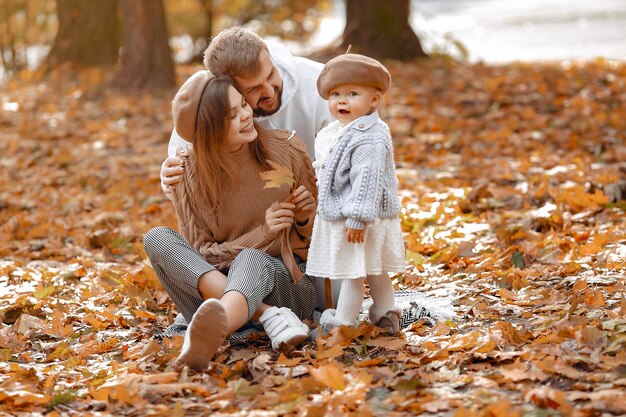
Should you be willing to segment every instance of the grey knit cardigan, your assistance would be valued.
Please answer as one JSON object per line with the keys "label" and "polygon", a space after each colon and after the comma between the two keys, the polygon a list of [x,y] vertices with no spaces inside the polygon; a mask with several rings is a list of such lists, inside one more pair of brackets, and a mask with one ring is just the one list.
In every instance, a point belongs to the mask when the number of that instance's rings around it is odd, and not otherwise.
{"label": "grey knit cardigan", "polygon": [[346,227],[354,229],[364,229],[377,218],[393,218],[400,212],[401,206],[397,193],[398,186],[393,158],[393,150],[389,128],[379,117],[377,111],[356,120],[330,150],[323,163],[319,187],[317,215],[324,220],[329,221],[346,220]]}

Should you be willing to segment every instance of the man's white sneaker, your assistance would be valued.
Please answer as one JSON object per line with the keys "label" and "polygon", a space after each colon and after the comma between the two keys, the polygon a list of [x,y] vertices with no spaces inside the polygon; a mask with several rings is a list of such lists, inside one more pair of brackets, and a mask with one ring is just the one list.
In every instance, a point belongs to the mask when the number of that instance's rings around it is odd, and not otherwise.
{"label": "man's white sneaker", "polygon": [[309,328],[288,308],[269,307],[261,316],[259,320],[271,340],[272,348],[278,351],[289,349],[293,349],[307,339]]}

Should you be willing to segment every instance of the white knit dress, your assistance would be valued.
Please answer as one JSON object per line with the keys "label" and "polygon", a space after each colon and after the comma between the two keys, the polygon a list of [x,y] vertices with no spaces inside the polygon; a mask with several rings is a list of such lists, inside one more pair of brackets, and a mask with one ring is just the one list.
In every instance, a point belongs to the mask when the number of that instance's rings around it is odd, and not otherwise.
{"label": "white knit dress", "polygon": [[[306,273],[310,276],[321,277],[327,277],[333,279],[353,279],[386,273],[405,272],[405,257],[404,242],[399,218],[379,219],[367,225],[364,243],[350,243],[346,240],[345,225],[345,220],[327,221],[318,216],[315,220],[308,257]],[[334,145],[353,123],[341,125],[337,120],[320,131],[316,137],[315,146],[315,154],[316,160],[313,164],[318,180],[323,178],[324,161]]]}

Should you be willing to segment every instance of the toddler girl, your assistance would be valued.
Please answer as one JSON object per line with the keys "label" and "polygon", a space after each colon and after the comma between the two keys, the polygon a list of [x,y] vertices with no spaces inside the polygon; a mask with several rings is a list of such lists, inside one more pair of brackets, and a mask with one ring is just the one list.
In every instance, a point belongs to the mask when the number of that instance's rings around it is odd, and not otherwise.
{"label": "toddler girl", "polygon": [[364,294],[364,282],[368,283],[373,303],[369,311],[369,321],[395,335],[399,330],[400,311],[395,305],[393,288],[388,272],[404,272],[404,244],[398,214],[402,206],[398,199],[390,129],[379,117],[376,110],[389,86],[391,77],[386,68],[376,60],[362,55],[346,53],[331,60],[326,64],[317,81],[317,88],[321,97],[328,100],[329,111],[337,119],[318,133],[315,143],[315,166],[319,190],[317,211],[307,265],[307,275],[343,280],[336,308],[324,311],[320,320],[321,327],[326,332],[338,325],[356,325]]}

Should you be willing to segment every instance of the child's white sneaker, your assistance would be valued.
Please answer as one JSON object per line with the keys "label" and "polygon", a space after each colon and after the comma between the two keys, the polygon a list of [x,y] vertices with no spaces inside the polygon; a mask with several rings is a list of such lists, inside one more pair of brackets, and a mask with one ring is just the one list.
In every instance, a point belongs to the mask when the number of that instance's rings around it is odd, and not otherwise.
{"label": "child's white sneaker", "polygon": [[309,327],[305,324],[288,308],[269,307],[260,317],[259,321],[270,338],[273,349],[279,351],[293,349],[307,339],[308,335]]}
{"label": "child's white sneaker", "polygon": [[323,334],[328,334],[333,328],[341,326],[357,326],[359,322],[342,321],[336,317],[336,309],[326,309],[322,314],[319,322],[323,332]]}

